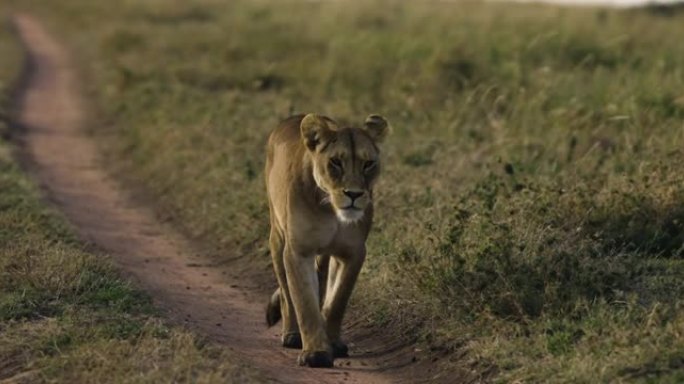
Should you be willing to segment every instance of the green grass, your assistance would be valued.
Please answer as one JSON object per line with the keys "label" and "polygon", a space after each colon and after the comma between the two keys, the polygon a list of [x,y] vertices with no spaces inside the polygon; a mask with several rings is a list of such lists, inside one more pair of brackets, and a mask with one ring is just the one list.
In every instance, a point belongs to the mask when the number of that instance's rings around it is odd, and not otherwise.
{"label": "green grass", "polygon": [[452,364],[467,365],[494,381],[594,382],[599,381],[680,382],[683,378],[684,208],[684,125],[684,71],[684,14],[662,17],[652,12],[477,3],[444,4],[429,2],[237,2],[152,0],[111,5],[71,0],[38,9],[65,37],[81,61],[102,125],[93,132],[117,143],[109,147],[114,169],[130,182],[141,183],[159,201],[160,209],[191,235],[214,244],[220,261],[239,255],[247,271],[267,272],[267,209],[262,178],[265,138],[278,121],[292,112],[320,112],[358,122],[369,113],[381,112],[394,124],[394,134],[384,146],[385,170],[377,190],[377,221],[369,242],[369,256],[354,301],[357,312],[375,323],[389,324],[436,347],[467,350],[467,357]]}
{"label": "green grass", "polygon": [[[189,382],[196,383],[219,382],[254,382],[258,376],[239,363],[232,354],[187,331],[164,324],[155,312],[148,297],[120,278],[106,256],[85,250],[60,215],[45,206],[36,187],[20,170],[11,155],[11,146],[0,138],[0,380],[21,383],[110,383]],[[7,23],[0,24],[0,95],[6,98],[1,100],[0,131],[7,134],[10,102],[6,96],[11,94],[23,61],[22,52]],[[0,7],[0,15],[7,15],[7,11]]]}

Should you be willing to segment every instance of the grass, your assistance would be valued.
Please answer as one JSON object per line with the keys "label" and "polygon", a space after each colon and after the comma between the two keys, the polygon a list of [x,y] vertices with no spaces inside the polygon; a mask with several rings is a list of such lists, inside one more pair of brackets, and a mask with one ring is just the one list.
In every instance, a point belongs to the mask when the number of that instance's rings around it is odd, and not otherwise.
{"label": "grass", "polygon": [[357,312],[373,323],[393,326],[437,348],[467,350],[466,357],[451,364],[467,365],[491,381],[616,382],[682,382],[684,352],[682,295],[684,291],[684,178],[680,165],[684,159],[684,50],[682,14],[632,10],[572,9],[533,5],[378,1],[368,2],[237,2],[153,0],[109,4],[70,0],[36,9],[63,34],[81,60],[102,126],[93,133],[114,141],[108,152],[118,173],[157,196],[160,209],[188,233],[215,245],[218,260],[241,256],[240,265],[253,273],[268,271],[266,202],[261,174],[266,134],[288,113],[316,111],[358,122],[369,113],[380,112],[394,122],[394,134],[384,146],[385,170],[377,190],[377,221],[369,242],[369,257],[353,302]]}
{"label": "grass", "polygon": [[[0,381],[18,383],[61,383],[238,382],[257,382],[258,377],[228,352],[187,331],[164,324],[153,309],[150,299],[119,277],[107,258],[84,248],[58,213],[45,206],[37,188],[20,170],[11,155],[11,148],[5,139],[0,139]],[[3,22],[0,29],[0,93],[4,98],[1,103],[0,131],[8,134],[9,100],[23,61],[22,52],[7,23]],[[6,9],[0,7],[0,15],[8,15]]]}

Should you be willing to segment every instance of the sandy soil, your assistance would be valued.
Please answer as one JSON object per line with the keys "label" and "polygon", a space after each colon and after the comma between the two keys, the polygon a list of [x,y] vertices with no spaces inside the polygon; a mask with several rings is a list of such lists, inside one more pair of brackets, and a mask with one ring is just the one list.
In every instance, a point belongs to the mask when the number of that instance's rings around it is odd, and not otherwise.
{"label": "sandy soil", "polygon": [[102,165],[98,150],[99,143],[85,133],[86,114],[75,70],[65,49],[34,19],[27,15],[16,15],[14,20],[28,55],[26,78],[18,100],[18,139],[23,162],[40,184],[49,200],[65,214],[83,240],[109,254],[128,277],[149,293],[172,322],[186,325],[203,333],[210,339],[235,351],[242,359],[272,381],[287,383],[357,383],[448,382],[471,381],[460,375],[436,373],[423,356],[417,360],[415,350],[392,336],[391,331],[377,332],[371,329],[353,329],[349,341],[352,358],[336,360],[335,369],[310,369],[296,366],[297,351],[283,349],[280,345],[279,326],[269,329],[265,326],[264,309],[267,297],[251,288],[245,276],[236,276],[229,268],[212,265],[193,244],[171,228],[159,222],[151,211],[113,180]]}

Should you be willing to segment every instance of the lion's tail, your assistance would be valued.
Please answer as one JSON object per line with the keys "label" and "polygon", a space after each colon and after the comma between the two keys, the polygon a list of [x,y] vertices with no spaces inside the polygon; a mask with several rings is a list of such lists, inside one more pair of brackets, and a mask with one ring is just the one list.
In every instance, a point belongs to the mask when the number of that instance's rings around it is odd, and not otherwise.
{"label": "lion's tail", "polygon": [[271,296],[267,305],[266,310],[266,321],[269,327],[275,325],[281,318],[280,292],[280,288],[277,288]]}

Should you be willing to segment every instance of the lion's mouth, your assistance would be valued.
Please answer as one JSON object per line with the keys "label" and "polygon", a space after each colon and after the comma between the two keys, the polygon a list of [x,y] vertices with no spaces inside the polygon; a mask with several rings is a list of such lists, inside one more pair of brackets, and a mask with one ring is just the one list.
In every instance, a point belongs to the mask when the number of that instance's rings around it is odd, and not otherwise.
{"label": "lion's mouth", "polygon": [[364,210],[360,208],[353,206],[348,206],[348,207],[340,209],[336,211],[337,216],[340,221],[345,224],[352,223],[359,221],[364,215]]}

